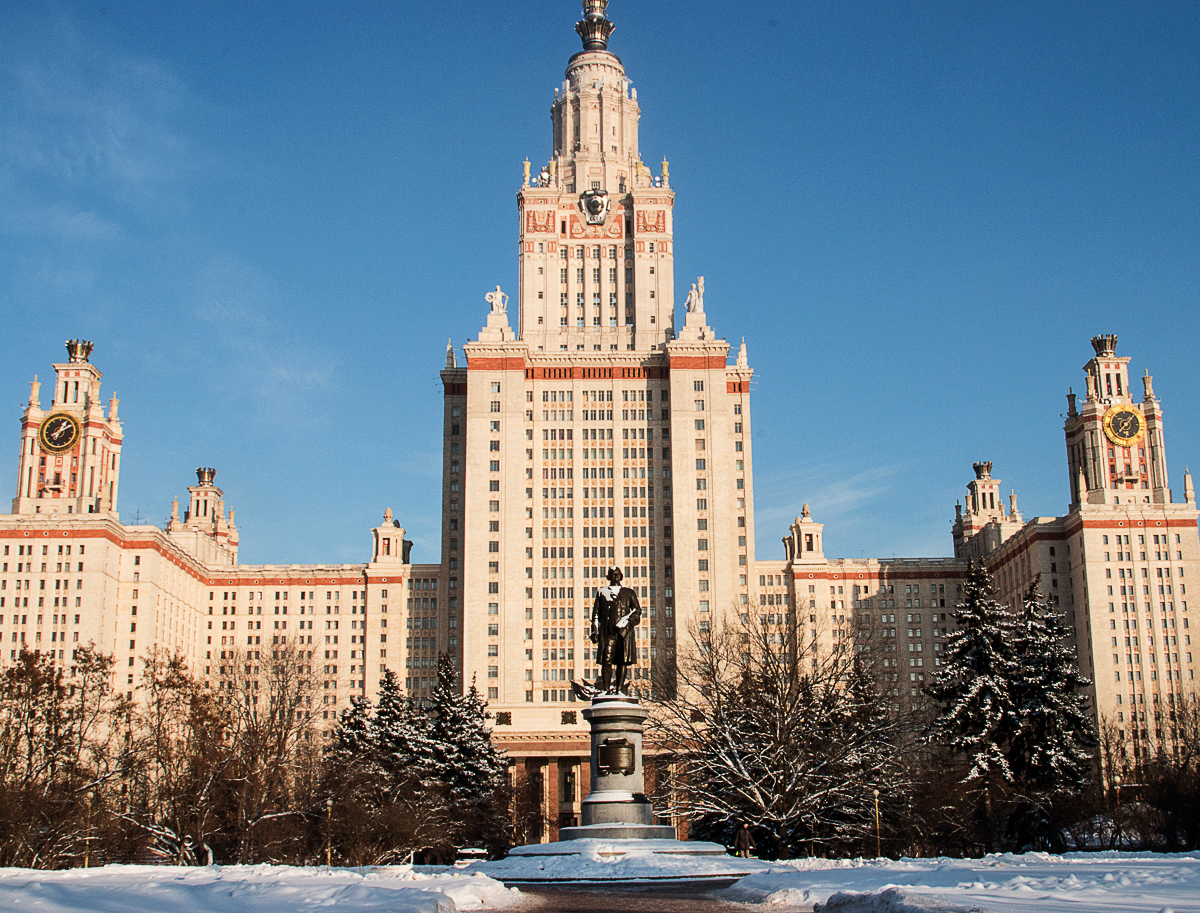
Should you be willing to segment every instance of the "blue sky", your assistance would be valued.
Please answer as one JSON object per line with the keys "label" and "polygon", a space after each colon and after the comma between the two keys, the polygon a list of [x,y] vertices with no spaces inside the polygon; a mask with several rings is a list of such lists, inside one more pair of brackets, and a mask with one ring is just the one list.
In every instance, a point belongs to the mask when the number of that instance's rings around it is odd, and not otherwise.
{"label": "blue sky", "polygon": [[[639,92],[643,159],[669,159],[676,196],[677,299],[703,273],[710,324],[734,343],[744,336],[757,374],[753,419],[759,558],[782,557],[778,540],[805,501],[825,524],[828,555],[935,556],[950,552],[950,524],[975,460],[989,458],[1027,516],[1062,513],[1068,500],[1061,426],[1068,386],[1080,391],[1092,334],[1116,333],[1136,375],[1150,369],[1167,416],[1169,473],[1180,498],[1184,464],[1200,464],[1200,390],[1195,337],[1200,297],[1200,7],[1196,3],[908,2],[611,2],[612,43]],[[415,541],[414,560],[437,560],[441,368],[447,336],[458,346],[479,332],[488,288],[516,289],[516,191],[526,156],[536,167],[550,155],[549,101],[577,41],[578,3],[562,0],[515,2],[63,2],[10,4],[0,36],[0,388],[9,406],[0,419],[0,499],[15,491],[18,418],[34,373],[45,378],[68,337],[88,337],[125,423],[121,516],[161,523],[200,465],[214,466],[241,528],[243,562],[365,561],[371,527],[390,506]]]}

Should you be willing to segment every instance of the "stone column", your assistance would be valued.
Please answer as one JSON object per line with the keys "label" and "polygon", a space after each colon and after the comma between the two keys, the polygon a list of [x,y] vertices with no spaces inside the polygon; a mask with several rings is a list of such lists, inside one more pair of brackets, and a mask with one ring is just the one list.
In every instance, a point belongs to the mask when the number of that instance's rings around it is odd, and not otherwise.
{"label": "stone column", "polygon": [[559,838],[559,825],[561,812],[560,791],[560,772],[559,759],[555,757],[549,757],[546,762],[543,772],[545,788],[546,814],[547,829],[545,842],[556,842]]}

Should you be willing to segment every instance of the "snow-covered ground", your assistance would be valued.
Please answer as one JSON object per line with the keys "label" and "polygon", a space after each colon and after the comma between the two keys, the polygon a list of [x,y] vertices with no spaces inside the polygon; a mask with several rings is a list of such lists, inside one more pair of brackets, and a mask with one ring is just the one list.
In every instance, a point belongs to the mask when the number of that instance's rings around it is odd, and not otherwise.
{"label": "snow-covered ground", "polygon": [[[812,910],[816,904],[829,913],[927,913],[931,911],[990,911],[994,913],[1150,913],[1200,913],[1200,854],[1163,855],[1124,853],[996,855],[980,860],[937,859],[887,860],[802,860],[770,864],[767,871],[747,877],[736,886],[709,896],[760,906],[764,913]],[[290,868],[277,866],[173,867],[111,866],[58,873],[0,868],[0,909],[21,913],[268,913],[334,907],[341,913],[449,913],[458,910],[519,910],[524,896],[487,877],[454,871],[418,872],[404,866],[363,869]]]}
{"label": "snow-covered ground", "polygon": [[769,873],[750,876],[718,895],[730,900],[779,906],[786,910],[810,910],[816,904],[829,913],[908,913],[918,911],[990,911],[996,913],[1090,913],[1097,911],[1200,913],[1200,854],[1167,855],[1124,853],[1094,853],[1059,856],[1036,853],[1020,855],[999,854],[977,860],[940,859],[868,860],[800,860],[773,864]]}
{"label": "snow-covered ground", "polygon": [[452,913],[456,910],[499,909],[519,901],[521,896],[489,878],[454,874],[421,874],[406,866],[353,869],[296,868],[279,866],[166,867],[122,865],[54,872],[0,868],[0,909],[16,913],[274,913],[335,908],[341,913]]}

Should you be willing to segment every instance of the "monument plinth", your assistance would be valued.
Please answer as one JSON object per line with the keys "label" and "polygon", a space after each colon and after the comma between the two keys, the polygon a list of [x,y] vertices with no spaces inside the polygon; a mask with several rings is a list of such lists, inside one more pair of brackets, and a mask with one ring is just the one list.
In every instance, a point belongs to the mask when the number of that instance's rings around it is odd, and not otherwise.
{"label": "monument plinth", "polygon": [[581,826],[560,829],[559,841],[594,838],[605,839],[671,839],[675,837],[674,828],[668,825],[655,825],[653,808],[644,791],[643,752],[643,724],[649,713],[637,701],[622,694],[593,697],[592,705],[581,712],[591,728],[590,794],[582,801]]}

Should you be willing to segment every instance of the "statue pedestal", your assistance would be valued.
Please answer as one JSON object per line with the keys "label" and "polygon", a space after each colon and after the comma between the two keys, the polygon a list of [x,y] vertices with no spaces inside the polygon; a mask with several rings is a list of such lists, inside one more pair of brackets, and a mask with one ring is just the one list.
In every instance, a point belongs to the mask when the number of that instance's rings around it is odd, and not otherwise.
{"label": "statue pedestal", "polygon": [[590,793],[582,802],[582,826],[560,829],[559,841],[591,838],[608,839],[673,839],[676,833],[670,825],[655,825],[652,805],[644,793],[643,753],[642,748],[643,723],[649,714],[636,700],[618,695],[601,695],[594,699],[591,706],[581,711],[591,727]]}
{"label": "statue pedestal", "polygon": [[559,842],[514,847],[505,859],[472,864],[466,874],[483,873],[507,885],[533,888],[578,887],[608,890],[708,890],[731,886],[744,876],[769,870],[762,861],[729,857],[722,845],[706,842],[680,842],[673,827],[653,824],[653,808],[644,793],[642,758],[642,726],[649,713],[635,700],[622,695],[597,695],[582,713],[591,726],[591,793],[582,802],[582,826],[559,829]]}

